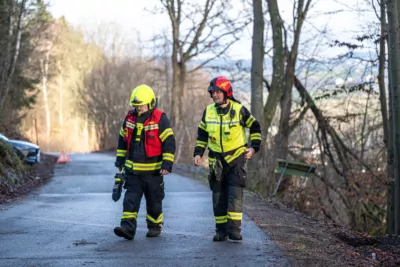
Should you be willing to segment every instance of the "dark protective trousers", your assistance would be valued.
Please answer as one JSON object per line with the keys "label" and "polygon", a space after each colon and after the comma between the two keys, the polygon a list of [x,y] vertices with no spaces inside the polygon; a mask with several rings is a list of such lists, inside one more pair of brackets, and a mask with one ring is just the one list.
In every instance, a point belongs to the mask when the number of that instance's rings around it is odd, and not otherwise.
{"label": "dark protective trousers", "polygon": [[[222,158],[216,157],[216,162],[215,167],[210,168],[209,182],[212,192],[213,208],[216,225],[216,232],[222,234],[237,233],[241,232],[242,213],[243,201],[243,190],[246,185],[246,174],[245,165],[246,161],[243,153],[241,156],[229,164]],[[220,166],[218,167],[218,161],[220,161]]]}
{"label": "dark protective trousers", "polygon": [[160,232],[162,229],[163,222],[162,201],[165,195],[164,188],[163,176],[145,175],[127,175],[124,187],[126,190],[123,203],[123,214],[121,220],[121,226],[135,234],[137,225],[138,214],[142,197],[145,196],[147,213],[146,215],[146,219],[148,230],[153,229]]}

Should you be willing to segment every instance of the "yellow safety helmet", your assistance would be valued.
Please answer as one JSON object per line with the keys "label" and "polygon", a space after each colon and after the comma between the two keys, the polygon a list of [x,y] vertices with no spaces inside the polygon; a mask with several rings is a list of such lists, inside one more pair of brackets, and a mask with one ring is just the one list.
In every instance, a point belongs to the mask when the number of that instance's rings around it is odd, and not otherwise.
{"label": "yellow safety helmet", "polygon": [[156,98],[153,89],[147,85],[143,84],[142,84],[133,89],[130,99],[130,105],[134,107],[148,104],[150,109],[154,108],[156,104]]}

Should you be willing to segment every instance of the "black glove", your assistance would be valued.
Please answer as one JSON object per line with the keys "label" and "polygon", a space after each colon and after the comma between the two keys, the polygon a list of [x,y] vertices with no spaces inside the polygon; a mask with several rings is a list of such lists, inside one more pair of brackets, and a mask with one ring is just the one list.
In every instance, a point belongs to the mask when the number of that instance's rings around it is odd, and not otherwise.
{"label": "black glove", "polygon": [[120,199],[122,190],[122,187],[124,182],[124,178],[123,173],[116,173],[115,178],[114,186],[113,188],[112,195],[112,199],[116,202]]}
{"label": "black glove", "polygon": [[116,158],[115,167],[116,167],[121,171],[125,163],[125,158],[123,157],[118,157]]}

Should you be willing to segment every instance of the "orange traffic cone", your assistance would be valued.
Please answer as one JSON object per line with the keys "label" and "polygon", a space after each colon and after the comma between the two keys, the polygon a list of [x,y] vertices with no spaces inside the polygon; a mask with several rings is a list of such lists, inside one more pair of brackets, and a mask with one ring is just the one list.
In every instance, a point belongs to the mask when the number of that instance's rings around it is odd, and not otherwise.
{"label": "orange traffic cone", "polygon": [[57,163],[62,163],[71,162],[71,160],[69,156],[63,151],[62,151],[57,161]]}

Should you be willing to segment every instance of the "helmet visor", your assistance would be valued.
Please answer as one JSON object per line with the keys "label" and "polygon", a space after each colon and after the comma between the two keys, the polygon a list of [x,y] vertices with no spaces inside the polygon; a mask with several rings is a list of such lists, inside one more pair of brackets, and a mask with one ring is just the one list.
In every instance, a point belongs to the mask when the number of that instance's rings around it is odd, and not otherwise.
{"label": "helmet visor", "polygon": [[224,91],[222,89],[214,85],[210,85],[208,88],[208,92],[219,91]]}
{"label": "helmet visor", "polygon": [[141,106],[147,104],[149,104],[144,102],[146,101],[141,101],[141,100],[137,98],[137,97],[136,95],[132,101],[131,100],[131,105],[134,106]]}

